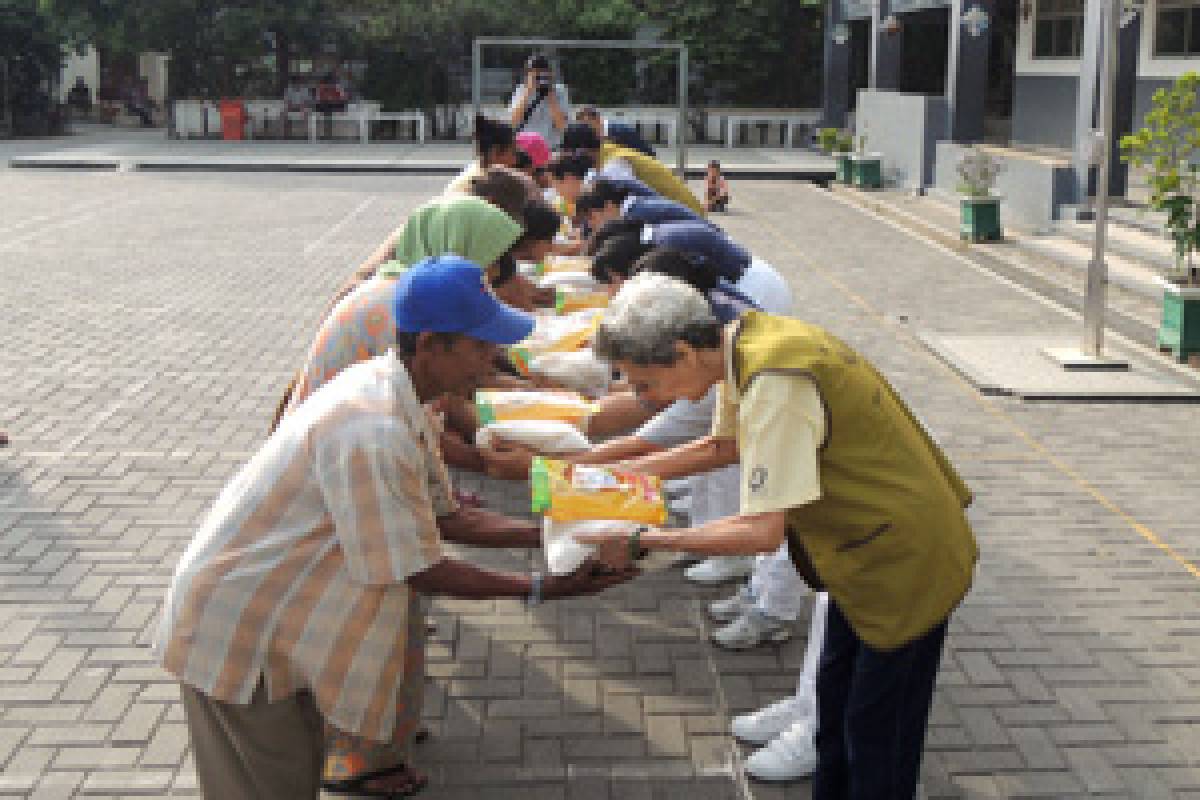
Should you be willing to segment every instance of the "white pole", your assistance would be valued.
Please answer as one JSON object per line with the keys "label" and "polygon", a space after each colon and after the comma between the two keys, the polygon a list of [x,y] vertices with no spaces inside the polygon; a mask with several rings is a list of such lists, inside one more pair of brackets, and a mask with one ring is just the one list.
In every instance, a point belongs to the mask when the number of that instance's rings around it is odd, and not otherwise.
{"label": "white pole", "polygon": [[1107,281],[1107,267],[1105,256],[1109,201],[1109,181],[1114,133],[1114,100],[1117,69],[1117,54],[1122,0],[1107,0],[1103,39],[1104,57],[1101,76],[1100,116],[1102,136],[1099,143],[1101,148],[1096,191],[1095,220],[1095,237],[1092,258],[1088,266],[1084,313],[1084,334],[1082,350],[1087,357],[1100,358],[1103,350],[1105,297]]}

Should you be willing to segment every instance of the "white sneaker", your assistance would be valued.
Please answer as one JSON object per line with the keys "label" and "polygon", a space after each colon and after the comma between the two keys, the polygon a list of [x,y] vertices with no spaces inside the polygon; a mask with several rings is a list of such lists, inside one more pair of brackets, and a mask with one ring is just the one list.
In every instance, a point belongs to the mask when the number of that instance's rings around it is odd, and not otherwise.
{"label": "white sneaker", "polygon": [[752,754],[745,762],[745,773],[753,779],[769,782],[781,782],[794,781],[812,775],[817,764],[817,754],[815,748],[815,727],[810,720],[803,720],[794,724],[764,747]]}
{"label": "white sneaker", "polygon": [[753,744],[765,745],[786,731],[796,723],[807,719],[810,715],[809,709],[814,708],[810,698],[803,698],[798,695],[793,694],[757,711],[737,716],[732,720],[732,732],[734,737],[741,741]]}
{"label": "white sneaker", "polygon": [[790,628],[785,622],[771,618],[751,608],[729,624],[713,632],[711,637],[714,644],[725,649],[738,650],[750,649],[766,643],[779,644],[787,641],[792,635]]}
{"label": "white sneaker", "polygon": [[713,602],[708,607],[709,616],[715,621],[722,623],[730,623],[746,612],[753,608],[753,598],[748,584],[733,595],[727,598]]}
{"label": "white sneaker", "polygon": [[704,585],[716,585],[748,577],[754,570],[754,557],[734,556],[719,556],[709,558],[694,566],[687,569],[684,574],[686,579],[692,582]]}

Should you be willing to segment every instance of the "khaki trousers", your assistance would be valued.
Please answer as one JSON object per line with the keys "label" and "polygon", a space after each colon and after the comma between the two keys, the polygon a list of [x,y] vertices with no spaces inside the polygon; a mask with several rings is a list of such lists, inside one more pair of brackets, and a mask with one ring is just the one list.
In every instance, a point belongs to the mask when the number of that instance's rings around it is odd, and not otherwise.
{"label": "khaki trousers", "polygon": [[216,700],[185,684],[180,685],[193,751],[196,771],[203,796],[212,800],[316,800],[319,796],[325,749],[323,722],[310,692],[301,692],[273,703],[267,702],[265,682],[260,681],[249,705],[235,705]]}

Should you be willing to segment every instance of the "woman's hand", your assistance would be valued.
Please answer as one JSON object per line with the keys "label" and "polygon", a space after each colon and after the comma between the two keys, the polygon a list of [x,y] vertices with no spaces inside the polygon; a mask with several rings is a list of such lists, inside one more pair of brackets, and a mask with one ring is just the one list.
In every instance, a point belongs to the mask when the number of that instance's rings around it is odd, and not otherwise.
{"label": "woman's hand", "polygon": [[673,550],[673,541],[680,536],[681,531],[666,531],[656,528],[647,528],[636,534],[617,531],[583,532],[575,534],[573,538],[580,544],[595,546],[602,552],[612,552],[612,548],[621,545],[627,548],[627,552],[632,556],[634,550]]}

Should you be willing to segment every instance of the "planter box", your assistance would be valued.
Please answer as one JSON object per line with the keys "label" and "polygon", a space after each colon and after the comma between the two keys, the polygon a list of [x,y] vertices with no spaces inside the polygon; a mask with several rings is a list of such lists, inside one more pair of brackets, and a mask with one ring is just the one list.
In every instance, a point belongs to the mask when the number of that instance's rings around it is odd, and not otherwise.
{"label": "planter box", "polygon": [[876,154],[851,156],[853,186],[862,189],[882,189],[882,157]]}
{"label": "planter box", "polygon": [[999,241],[1002,237],[1002,230],[1000,222],[1000,197],[961,197],[960,202],[960,216],[961,220],[960,235],[963,240],[973,242]]}
{"label": "planter box", "polygon": [[836,166],[836,181],[845,185],[851,185],[853,181],[853,157],[849,154],[844,153],[834,154]]}
{"label": "planter box", "polygon": [[1187,362],[1190,355],[1200,354],[1200,287],[1180,286],[1166,279],[1159,278],[1158,282],[1164,287],[1162,319],[1158,336],[1159,350],[1170,351],[1179,362]]}

